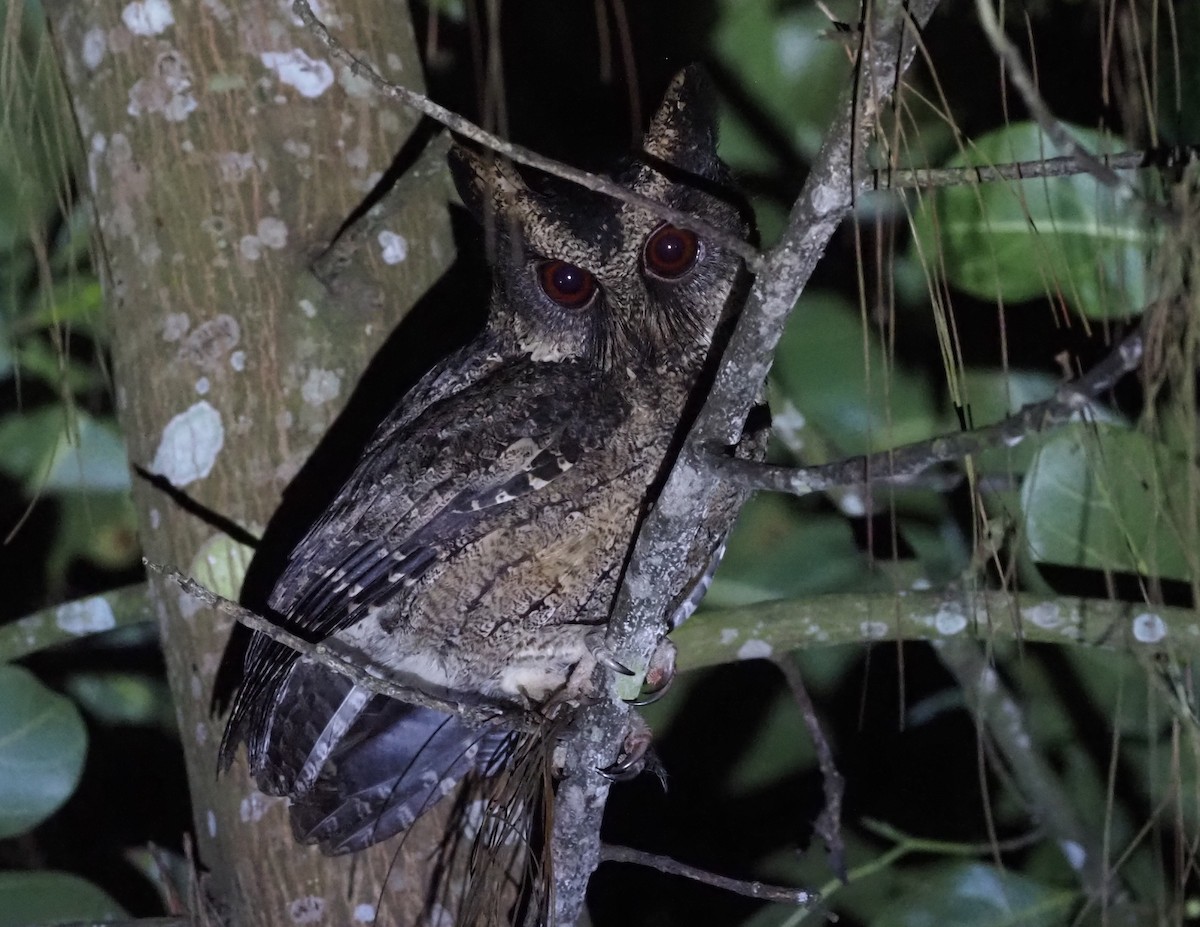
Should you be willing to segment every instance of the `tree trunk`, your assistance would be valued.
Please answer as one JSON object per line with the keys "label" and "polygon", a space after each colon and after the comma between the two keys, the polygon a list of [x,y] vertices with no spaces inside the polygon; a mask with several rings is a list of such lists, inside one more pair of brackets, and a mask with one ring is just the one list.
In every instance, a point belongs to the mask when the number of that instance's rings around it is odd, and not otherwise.
{"label": "tree trunk", "polygon": [[[98,217],[119,413],[132,463],[161,475],[204,507],[260,535],[290,481],[340,411],[373,352],[453,256],[442,166],[382,204],[344,274],[352,288],[310,270],[410,135],[417,120],[377,96],[330,59],[280,1],[206,2],[45,0],[88,162],[88,182]],[[445,813],[428,815],[404,840],[352,858],[330,859],[293,843],[283,802],[263,797],[249,781],[242,760],[218,781],[216,755],[223,722],[209,713],[214,679],[229,633],[229,624],[165,581],[151,577],[187,763],[200,864],[209,870],[208,892],[219,913],[235,924],[304,924],[417,923]],[[145,556],[183,570],[225,595],[237,597],[250,551],[143,480],[134,481]],[[407,8],[394,0],[341,0],[322,4],[324,19],[347,46],[378,65],[388,77],[420,90],[421,74]]]}

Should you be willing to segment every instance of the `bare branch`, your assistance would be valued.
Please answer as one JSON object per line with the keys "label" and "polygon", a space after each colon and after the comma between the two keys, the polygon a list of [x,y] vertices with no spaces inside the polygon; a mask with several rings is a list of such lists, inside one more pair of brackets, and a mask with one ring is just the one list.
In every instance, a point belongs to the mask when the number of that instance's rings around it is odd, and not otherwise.
{"label": "bare branch", "polygon": [[713,873],[681,862],[671,857],[646,852],[627,847],[604,844],[600,850],[600,861],[627,863],[654,869],[667,874],[676,875],[741,895],[762,900],[805,907],[815,905],[820,899],[818,893],[754,881],[739,880]]}
{"label": "bare branch", "polygon": [[[792,212],[780,243],[767,255],[722,360],[713,388],[650,515],[642,526],[609,624],[608,645],[622,663],[636,669],[646,668],[675,593],[686,586],[703,539],[697,533],[711,528],[717,499],[729,489],[710,479],[702,458],[702,448],[737,444],[748,410],[756,402],[786,320],[836,229],[852,209],[856,192],[854,154],[865,149],[858,142],[875,123],[881,103],[890,96],[913,59],[916,45],[907,34],[912,25],[922,26],[937,6],[937,0],[892,1],[866,5],[871,14],[859,53],[860,80],[845,91],[839,110]],[[574,924],[583,906],[587,877],[599,858],[599,828],[608,782],[593,772],[614,757],[624,733],[627,708],[613,701],[588,708],[563,744],[568,775],[557,792],[552,850],[556,874],[555,924]]]}
{"label": "bare branch", "polygon": [[354,55],[335,39],[313,12],[307,0],[293,0],[293,11],[328,50],[332,57],[348,67],[354,75],[366,81],[378,92],[430,118],[454,132],[516,162],[644,209],[656,216],[695,233],[728,249],[742,258],[750,269],[756,271],[761,265],[761,254],[747,242],[689,213],[637,194],[605,177],[571,167],[511,142],[485,130],[456,113],[430,100],[427,96],[387,80],[368,63]]}
{"label": "bare branch", "polygon": [[0,663],[15,661],[46,648],[77,640],[88,635],[155,621],[155,616],[145,583],[138,583],[40,610],[0,627]]}
{"label": "bare branch", "polygon": [[[926,189],[1010,180],[1023,180],[1091,174],[1091,166],[1072,154],[1051,158],[992,165],[984,165],[943,168],[880,168],[872,171],[867,183],[868,189],[879,190],[915,188]],[[1091,159],[1113,170],[1168,169],[1200,159],[1200,146],[1190,145],[1125,152],[1109,155],[1091,155]]]}
{"label": "bare branch", "polygon": [[841,831],[841,812],[845,790],[844,779],[836,765],[832,748],[821,724],[798,667],[792,659],[786,655],[772,660],[788,684],[813,744],[823,782],[825,805],[814,825],[814,830],[826,845],[832,870],[845,882],[846,878],[845,847]]}
{"label": "bare branch", "polygon": [[507,706],[463,702],[456,699],[439,697],[424,690],[396,683],[385,677],[386,670],[364,662],[358,654],[352,658],[341,654],[335,640],[313,643],[305,640],[243,606],[216,593],[175,569],[143,558],[146,567],[170,580],[186,593],[250,629],[256,631],[336,673],[373,692],[404,702],[458,715],[475,724],[493,723],[502,718],[505,724],[524,730],[535,730],[544,727],[532,718],[523,718],[520,713]]}
{"label": "bare branch", "polygon": [[866,485],[907,485],[930,467],[1002,446],[1014,446],[1026,438],[1076,419],[1094,398],[1111,388],[1122,377],[1140,366],[1144,353],[1144,337],[1151,311],[1147,310],[1141,323],[1114,348],[1106,358],[1077,379],[1060,387],[1050,399],[1023,407],[1020,411],[990,426],[946,434],[893,449],[812,466],[796,468],[772,466],[736,458],[711,456],[708,466],[723,479],[748,490],[768,490],[801,496],[832,489]]}
{"label": "bare branch", "polygon": [[1113,901],[1113,887],[1110,883],[1102,838],[1081,820],[1067,792],[1039,751],[1025,723],[1024,712],[995,670],[985,659],[978,644],[965,638],[938,641],[933,645],[943,664],[954,675],[979,723],[987,732],[1003,756],[1009,772],[1040,823],[1053,837],[1069,865],[1077,874],[1087,894],[1094,900],[1106,900],[1105,909],[1110,909]]}

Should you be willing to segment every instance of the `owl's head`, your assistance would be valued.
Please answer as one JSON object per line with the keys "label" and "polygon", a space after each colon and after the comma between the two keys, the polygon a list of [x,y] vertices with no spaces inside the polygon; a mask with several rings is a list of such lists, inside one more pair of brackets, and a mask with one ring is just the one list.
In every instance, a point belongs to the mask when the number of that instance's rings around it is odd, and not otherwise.
{"label": "owl's head", "polygon": [[[695,365],[707,352],[742,264],[736,255],[720,245],[662,220],[649,210],[551,178],[524,179],[505,161],[479,156],[457,145],[451,162],[462,199],[493,236],[494,291],[489,328],[502,339],[515,339],[514,348],[541,361],[580,359],[601,369],[617,369],[644,362]],[[715,110],[710,89],[698,68],[682,70],[673,81],[644,138],[643,150],[613,175],[620,184],[645,197],[689,213],[739,237],[747,231],[737,197],[728,186],[727,170],[716,155]]]}

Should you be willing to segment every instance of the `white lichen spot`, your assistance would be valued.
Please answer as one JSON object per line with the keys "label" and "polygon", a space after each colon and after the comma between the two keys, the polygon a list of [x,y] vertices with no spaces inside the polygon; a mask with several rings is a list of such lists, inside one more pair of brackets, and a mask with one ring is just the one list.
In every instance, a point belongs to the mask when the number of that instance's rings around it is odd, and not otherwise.
{"label": "white lichen spot", "polygon": [[284,248],[287,243],[288,233],[287,226],[281,219],[268,216],[259,220],[257,228],[257,238],[267,247],[276,250]]}
{"label": "white lichen spot", "polygon": [[736,629],[730,628],[726,628],[721,630],[719,637],[719,641],[722,646],[727,646],[737,639],[739,633]]}
{"label": "white lichen spot", "polygon": [[204,608],[204,602],[197,597],[193,596],[189,593],[181,591],[178,597],[178,608],[180,613],[185,619],[190,621],[198,613]]}
{"label": "white lichen spot", "polygon": [[264,52],[260,56],[263,65],[276,73],[283,83],[293,87],[304,97],[312,98],[319,97],[331,86],[334,80],[333,70],[327,62],[309,57],[303,50],[294,49],[284,52]]}
{"label": "white lichen spot", "polygon": [[862,496],[858,492],[844,492],[839,500],[839,507],[843,513],[849,517],[856,518],[865,516],[867,511],[865,502]]}
{"label": "white lichen spot", "polygon": [[116,626],[115,616],[108,602],[101,597],[97,596],[61,605],[55,611],[55,624],[61,630],[69,634],[81,636],[109,630]]}
{"label": "white lichen spot", "polygon": [[190,67],[177,51],[172,50],[161,53],[156,60],[153,76],[140,79],[130,88],[127,112],[130,116],[139,117],[145,113],[160,113],[168,122],[182,122],[200,105],[191,93],[192,83]]}
{"label": "white lichen spot", "polygon": [[1063,622],[1060,606],[1053,602],[1041,602],[1024,609],[1025,620],[1038,627],[1049,630],[1059,627]]}
{"label": "white lichen spot", "polygon": [[310,371],[308,376],[301,388],[301,395],[305,402],[313,406],[318,406],[335,398],[340,394],[341,380],[339,375],[332,371],[317,368]]}
{"label": "white lichen spot", "polygon": [[208,742],[208,727],[203,723],[198,722],[195,727],[195,740],[198,745],[202,746]]}
{"label": "white lichen spot", "polygon": [[284,151],[289,154],[299,159],[308,159],[311,155],[311,146],[304,142],[292,139],[287,139],[282,146]]}
{"label": "white lichen spot", "polygon": [[860,624],[860,631],[862,638],[870,640],[877,640],[885,638],[888,634],[888,627],[887,623],[880,621],[865,621]]}
{"label": "white lichen spot", "polygon": [[289,903],[289,915],[292,921],[297,924],[314,923],[320,921],[323,917],[325,905],[325,899],[319,896],[306,896],[294,900]]}
{"label": "white lichen spot", "polygon": [[254,791],[240,802],[239,809],[239,818],[244,823],[256,822],[262,818],[270,805],[270,800],[260,792]]}
{"label": "white lichen spot", "polygon": [[209,474],[224,443],[224,428],[220,414],[208,401],[202,400],[172,418],[165,427],[150,470],[166,478],[175,487],[182,487],[205,477]]}
{"label": "white lichen spot", "polygon": [[403,262],[407,258],[408,244],[404,236],[389,230],[384,230],[378,233],[377,238],[382,251],[382,259],[386,264],[391,265]]}
{"label": "white lichen spot", "polygon": [[230,357],[230,365],[235,371],[242,372],[245,368],[245,352],[240,350],[233,352]]}
{"label": "white lichen spot", "polygon": [[934,618],[934,625],[938,633],[944,636],[957,635],[967,627],[967,618],[956,604],[945,604],[939,609]]}
{"label": "white lichen spot", "polygon": [[87,31],[83,37],[82,52],[81,56],[84,64],[90,70],[97,68],[103,60],[107,50],[107,40],[105,31],[97,27]]}
{"label": "white lichen spot", "polygon": [[307,299],[302,299],[297,303],[303,315],[308,318],[314,318],[317,312],[316,307],[312,301]]}
{"label": "white lichen spot", "polygon": [[363,99],[370,97],[373,92],[372,86],[365,78],[355,75],[349,67],[343,67],[339,69],[338,82],[349,97]]}
{"label": "white lichen spot", "polygon": [[203,694],[203,683],[199,675],[193,673],[190,679],[190,688],[193,699],[200,700]]}
{"label": "white lichen spot", "polygon": [[1160,615],[1148,612],[1136,615],[1132,622],[1132,630],[1135,640],[1147,644],[1154,644],[1160,642],[1167,636],[1168,630],[1167,625]]}
{"label": "white lichen spot", "polygon": [[385,59],[387,65],[390,70],[397,71],[403,71],[403,62],[400,56],[393,52],[389,52]]}
{"label": "white lichen spot", "polygon": [[256,163],[252,152],[239,152],[232,151],[220,153],[216,156],[219,172],[223,181],[227,183],[236,183],[241,181],[251,174],[255,169]]}
{"label": "white lichen spot", "polygon": [[354,170],[359,171],[365,170],[369,164],[369,156],[366,148],[362,146],[357,146],[349,150],[344,155],[344,159],[347,166]]}
{"label": "white lichen spot", "polygon": [[209,809],[207,812],[206,817],[207,828],[210,838],[215,838],[217,831],[217,821],[216,816],[213,810]]}
{"label": "white lichen spot", "polygon": [[124,7],[121,16],[123,23],[135,35],[150,36],[159,35],[175,22],[169,3],[164,0],[135,0]]}
{"label": "white lichen spot", "polygon": [[376,908],[373,904],[365,903],[360,903],[355,906],[353,913],[354,920],[361,923],[373,923],[376,917]]}
{"label": "white lichen spot", "polygon": [[261,255],[262,247],[262,241],[255,235],[244,235],[239,242],[239,251],[242,257],[249,261],[257,261]]}
{"label": "white lichen spot", "polygon": [[205,395],[209,392],[211,384],[207,377],[201,377],[195,382],[194,386],[196,393],[200,395]]}
{"label": "white lichen spot", "polygon": [[163,340],[170,342],[178,341],[186,334],[190,327],[190,319],[186,313],[171,313],[166,315],[163,321]]}
{"label": "white lichen spot", "polygon": [[275,420],[276,427],[281,431],[285,431],[293,426],[294,422],[294,417],[291,411],[286,409],[281,411],[276,415]]}
{"label": "white lichen spot", "polygon": [[1077,842],[1068,840],[1064,840],[1060,842],[1060,847],[1069,865],[1076,871],[1082,871],[1087,859],[1087,854],[1083,847]]}
{"label": "white lichen spot", "polygon": [[159,510],[153,507],[149,512],[149,519],[150,525],[153,530],[157,530],[161,524],[161,514]]}
{"label": "white lichen spot", "polygon": [[772,646],[768,643],[760,639],[749,639],[738,650],[736,655],[740,659],[752,659],[769,658],[773,652]]}
{"label": "white lichen spot", "polygon": [[932,588],[932,583],[928,577],[921,576],[914,579],[911,584],[911,589],[914,591],[925,591]]}

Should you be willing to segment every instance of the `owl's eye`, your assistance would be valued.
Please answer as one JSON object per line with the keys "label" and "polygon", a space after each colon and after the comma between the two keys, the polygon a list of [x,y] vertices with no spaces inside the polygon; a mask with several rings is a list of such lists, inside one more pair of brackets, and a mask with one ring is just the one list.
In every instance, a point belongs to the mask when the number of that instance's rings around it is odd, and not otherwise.
{"label": "owl's eye", "polygon": [[678,228],[669,224],[663,224],[650,234],[645,243],[643,254],[644,265],[648,271],[661,278],[674,279],[682,276],[694,266],[699,252],[699,243],[695,234],[685,229]]}
{"label": "owl's eye", "polygon": [[541,287],[549,298],[564,308],[573,309],[581,308],[591,300],[597,285],[594,277],[590,272],[560,260],[550,260],[542,263],[538,269],[538,276]]}

